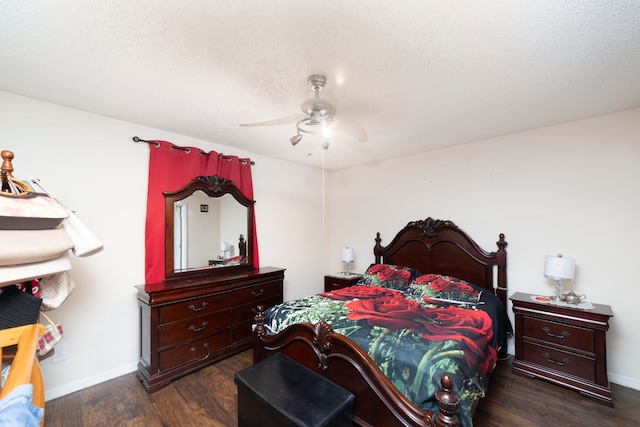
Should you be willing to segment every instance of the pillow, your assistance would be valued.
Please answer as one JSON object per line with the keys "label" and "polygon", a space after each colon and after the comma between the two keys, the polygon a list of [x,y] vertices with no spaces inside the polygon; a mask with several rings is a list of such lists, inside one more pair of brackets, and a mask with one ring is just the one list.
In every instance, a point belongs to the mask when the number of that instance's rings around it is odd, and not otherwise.
{"label": "pillow", "polygon": [[421,275],[419,271],[413,268],[388,264],[371,264],[365,272],[359,282],[359,284],[363,285],[378,286],[391,289],[404,290],[412,283],[415,278]]}
{"label": "pillow", "polygon": [[411,294],[424,298],[442,299],[463,302],[478,303],[481,291],[476,286],[465,281],[452,276],[445,276],[437,274],[426,274],[418,277],[411,283],[410,288]]}

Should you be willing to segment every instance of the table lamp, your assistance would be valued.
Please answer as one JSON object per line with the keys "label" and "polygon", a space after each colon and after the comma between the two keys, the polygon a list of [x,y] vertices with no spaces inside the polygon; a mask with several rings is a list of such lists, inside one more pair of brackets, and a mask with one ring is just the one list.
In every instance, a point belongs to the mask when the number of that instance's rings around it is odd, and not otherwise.
{"label": "table lamp", "polygon": [[563,257],[561,253],[556,256],[545,256],[544,276],[548,278],[556,281],[555,286],[555,300],[560,302],[560,292],[562,289],[562,281],[568,281],[573,279],[575,270],[575,259],[567,258]]}
{"label": "table lamp", "polygon": [[350,263],[354,262],[355,256],[354,249],[352,248],[346,247],[341,250],[341,261],[347,263],[347,271],[346,276],[349,277],[350,275]]}
{"label": "table lamp", "polygon": [[222,259],[225,260],[227,259],[227,253],[229,250],[229,246],[228,242],[221,242],[220,245],[220,250],[222,253]]}

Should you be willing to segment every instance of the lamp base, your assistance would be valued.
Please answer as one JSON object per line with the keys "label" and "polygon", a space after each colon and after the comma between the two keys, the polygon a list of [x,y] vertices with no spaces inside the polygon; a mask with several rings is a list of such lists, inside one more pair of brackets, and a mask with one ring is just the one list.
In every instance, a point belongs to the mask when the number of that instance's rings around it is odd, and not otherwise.
{"label": "lamp base", "polygon": [[351,277],[355,275],[350,272],[350,266],[352,262],[353,261],[343,261],[343,263],[346,263],[347,270],[348,271],[340,273],[345,277]]}
{"label": "lamp base", "polygon": [[347,271],[348,272],[341,272],[340,274],[342,277],[349,278],[357,276],[357,274],[355,273],[351,273]]}
{"label": "lamp base", "polygon": [[563,288],[561,281],[557,280],[555,286],[555,295],[551,296],[551,298],[555,301],[559,302],[564,300],[565,299],[563,295],[562,296],[561,291]]}

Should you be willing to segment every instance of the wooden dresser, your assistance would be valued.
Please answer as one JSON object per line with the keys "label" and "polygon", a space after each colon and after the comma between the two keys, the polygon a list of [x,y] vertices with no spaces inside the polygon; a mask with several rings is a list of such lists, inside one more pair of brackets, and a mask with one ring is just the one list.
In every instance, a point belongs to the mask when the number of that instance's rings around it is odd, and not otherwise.
{"label": "wooden dresser", "polygon": [[141,323],[141,356],[138,365],[137,376],[149,392],[154,392],[168,384],[173,380],[252,346],[252,325],[255,306],[260,305],[267,307],[283,302],[283,290],[284,268],[265,267],[258,270],[230,273],[212,277],[180,279],[151,284],[137,286]]}
{"label": "wooden dresser", "polygon": [[511,297],[515,319],[515,357],[513,363],[513,371],[520,374],[543,379],[578,391],[584,395],[613,407],[612,396],[607,374],[606,349],[606,332],[609,328],[608,321],[614,315],[609,305],[593,304],[593,309],[585,310],[533,301],[531,294],[517,293]]}

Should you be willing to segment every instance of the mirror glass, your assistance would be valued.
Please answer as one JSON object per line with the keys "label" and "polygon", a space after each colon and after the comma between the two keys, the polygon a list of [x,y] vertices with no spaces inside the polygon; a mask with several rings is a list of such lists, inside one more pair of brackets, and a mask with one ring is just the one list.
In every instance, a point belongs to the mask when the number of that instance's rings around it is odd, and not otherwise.
{"label": "mirror glass", "polygon": [[253,249],[251,245],[253,232],[253,201],[245,197],[231,181],[215,176],[199,176],[182,189],[175,192],[165,192],[165,215],[166,219],[165,248],[165,275],[167,279],[217,274],[237,270],[251,269]]}
{"label": "mirror glass", "polygon": [[216,268],[247,263],[246,252],[242,256],[239,243],[240,236],[247,237],[247,208],[237,202],[232,195],[226,194],[218,198],[209,197],[204,191],[198,190],[186,198],[174,202],[174,272],[178,272],[211,267]]}

